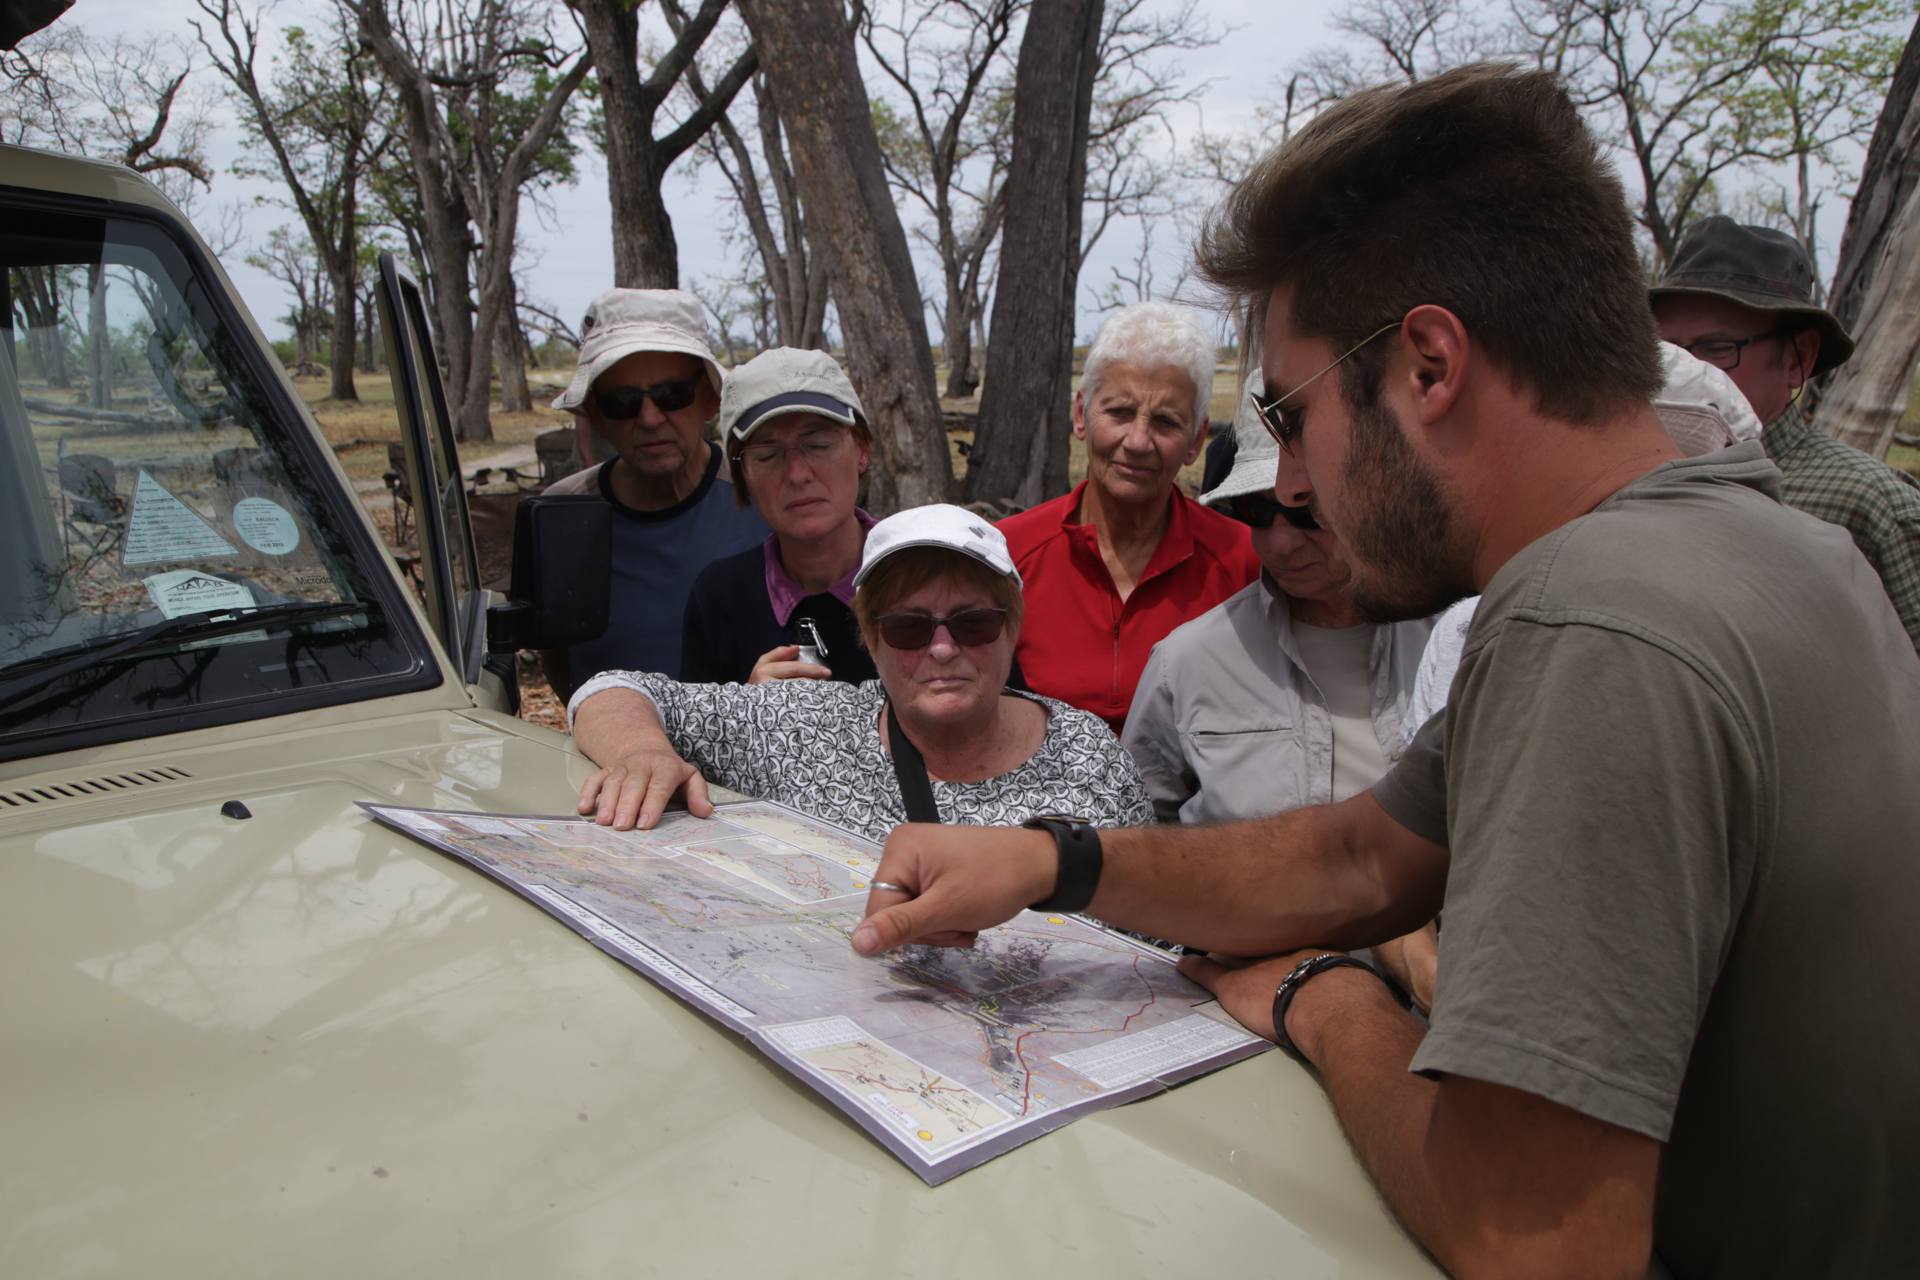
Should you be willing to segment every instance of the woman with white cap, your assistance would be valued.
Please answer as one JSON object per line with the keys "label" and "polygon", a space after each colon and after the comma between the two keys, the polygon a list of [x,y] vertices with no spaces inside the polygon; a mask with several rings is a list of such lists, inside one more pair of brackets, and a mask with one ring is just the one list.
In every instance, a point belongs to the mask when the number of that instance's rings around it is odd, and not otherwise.
{"label": "woman with white cap", "polygon": [[698,683],[761,683],[779,678],[833,679],[855,685],[878,676],[870,655],[862,646],[851,606],[866,533],[875,520],[857,506],[857,495],[869,461],[873,441],[856,391],[832,355],[819,351],[776,347],[731,370],[720,404],[719,429],[738,505],[751,503],[772,530],[761,544],[711,563],[692,584],[683,621],[681,680]]}
{"label": "woman with white cap", "polygon": [[601,768],[582,787],[579,810],[619,828],[652,827],[673,795],[682,794],[695,815],[708,814],[707,781],[794,806],[878,840],[908,819],[971,824],[1014,823],[1067,811],[1097,826],[1148,823],[1153,815],[1136,767],[1098,719],[1054,700],[1005,688],[1024,611],[1020,579],[998,530],[960,507],[937,505],[905,511],[876,524],[867,536],[852,609],[879,676],[857,687],[839,681],[789,680],[753,685],[684,684],[646,674],[608,672],[582,687],[569,706],[576,742]]}

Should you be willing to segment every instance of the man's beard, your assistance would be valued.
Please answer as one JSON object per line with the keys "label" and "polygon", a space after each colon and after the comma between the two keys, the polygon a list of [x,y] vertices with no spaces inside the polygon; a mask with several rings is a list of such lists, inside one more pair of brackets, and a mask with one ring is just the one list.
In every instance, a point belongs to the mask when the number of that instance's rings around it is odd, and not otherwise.
{"label": "man's beard", "polygon": [[1474,593],[1469,557],[1456,528],[1456,513],[1435,472],[1415,453],[1390,409],[1380,398],[1358,405],[1349,400],[1353,424],[1344,471],[1346,512],[1338,535],[1350,550],[1353,573],[1347,592],[1354,608],[1367,623],[1382,624],[1427,617]]}

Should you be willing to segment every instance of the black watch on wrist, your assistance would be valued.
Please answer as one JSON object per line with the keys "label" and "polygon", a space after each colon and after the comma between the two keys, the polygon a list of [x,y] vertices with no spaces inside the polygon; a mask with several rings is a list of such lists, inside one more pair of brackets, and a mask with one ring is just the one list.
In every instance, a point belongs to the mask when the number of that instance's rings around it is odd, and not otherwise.
{"label": "black watch on wrist", "polygon": [[1021,824],[1024,828],[1048,831],[1055,840],[1059,859],[1056,883],[1053,893],[1043,901],[1031,904],[1030,909],[1065,913],[1081,911],[1089,904],[1096,891],[1103,866],[1103,850],[1097,830],[1082,819],[1060,815],[1038,815]]}
{"label": "black watch on wrist", "polygon": [[1313,1065],[1293,1042],[1286,1029],[1285,1018],[1294,997],[1306,981],[1320,973],[1339,967],[1352,967],[1362,969],[1380,979],[1403,1009],[1410,1006],[1410,999],[1400,986],[1375,967],[1343,953],[1337,952],[1310,957],[1298,963],[1280,983],[1273,1001],[1272,1016],[1278,1045],[1292,1057],[1308,1065]]}

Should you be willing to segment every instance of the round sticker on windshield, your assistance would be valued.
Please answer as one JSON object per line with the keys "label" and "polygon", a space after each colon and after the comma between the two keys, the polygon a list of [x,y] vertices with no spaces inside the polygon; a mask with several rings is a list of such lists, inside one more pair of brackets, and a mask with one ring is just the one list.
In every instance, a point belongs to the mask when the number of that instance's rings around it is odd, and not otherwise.
{"label": "round sticker on windshield", "polygon": [[284,555],[294,551],[300,543],[300,532],[296,521],[285,508],[266,498],[252,497],[241,500],[232,508],[235,530],[248,545],[265,554]]}

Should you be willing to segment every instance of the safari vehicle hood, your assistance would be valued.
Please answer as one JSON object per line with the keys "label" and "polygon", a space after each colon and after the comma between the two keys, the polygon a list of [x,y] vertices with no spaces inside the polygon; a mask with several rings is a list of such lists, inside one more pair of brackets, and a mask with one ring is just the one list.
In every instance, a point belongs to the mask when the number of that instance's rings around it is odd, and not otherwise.
{"label": "safari vehicle hood", "polygon": [[[0,782],[0,981],[4,990],[1,1259],[18,1276],[772,1276],[1129,1275],[1411,1276],[1437,1274],[1386,1214],[1348,1152],[1321,1092],[1304,1070],[1275,1053],[1070,1126],[931,1189],[825,1101],[733,1036],[483,877],[366,819],[356,800],[494,811],[562,811],[591,766],[561,736],[491,712],[420,711],[167,750]],[[253,816],[222,816],[230,800]]]}

